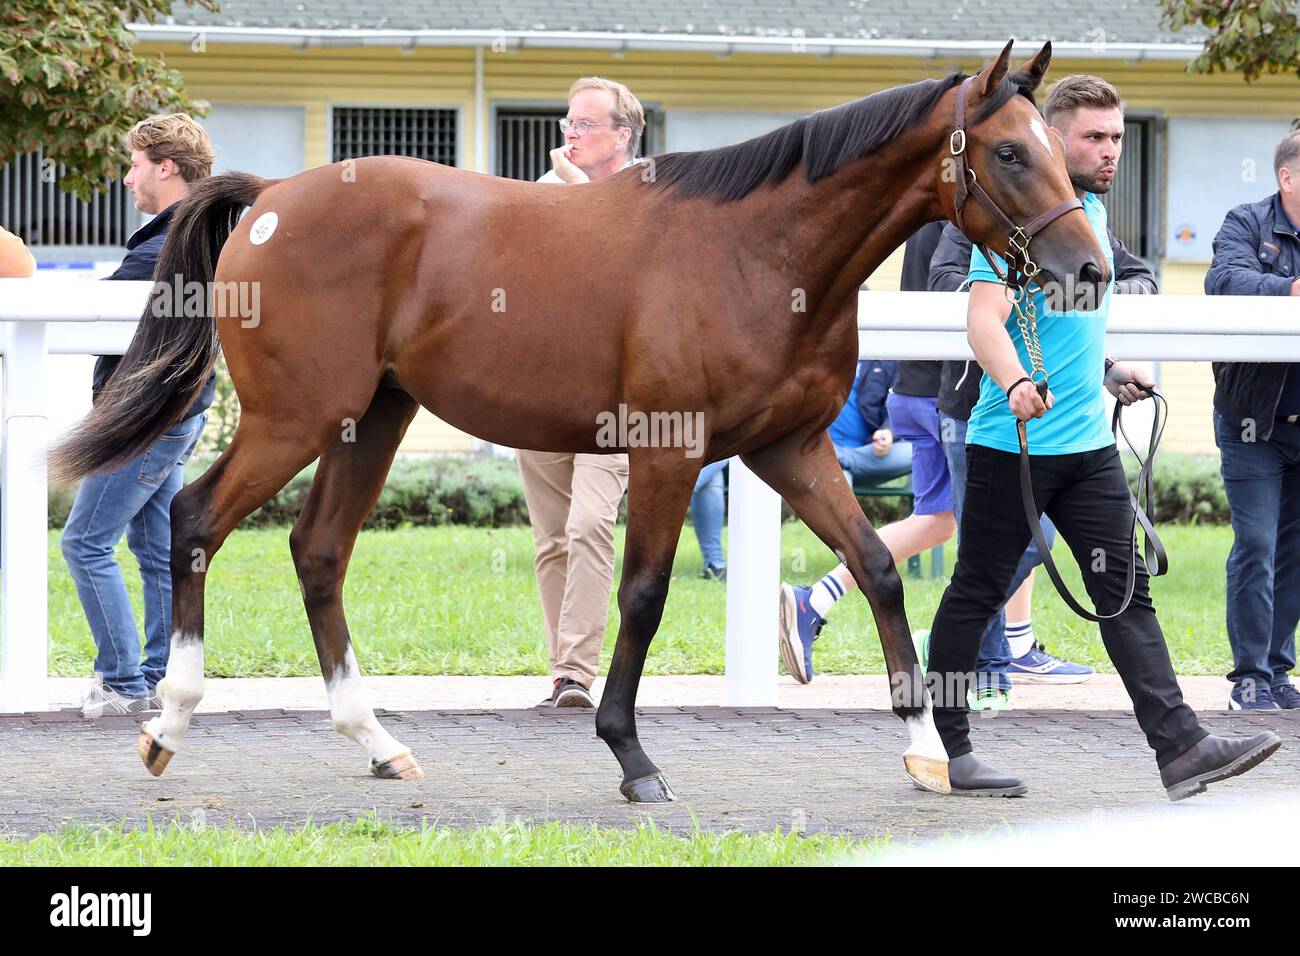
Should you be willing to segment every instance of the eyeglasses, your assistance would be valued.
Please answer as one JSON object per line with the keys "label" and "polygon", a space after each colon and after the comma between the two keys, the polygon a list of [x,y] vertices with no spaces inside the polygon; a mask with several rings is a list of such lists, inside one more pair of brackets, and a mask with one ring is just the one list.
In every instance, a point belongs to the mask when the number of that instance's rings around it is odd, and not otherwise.
{"label": "eyeglasses", "polygon": [[586,120],[572,121],[567,118],[560,118],[558,124],[563,134],[572,130],[580,137],[585,135],[595,128],[618,128],[623,124],[598,124]]}

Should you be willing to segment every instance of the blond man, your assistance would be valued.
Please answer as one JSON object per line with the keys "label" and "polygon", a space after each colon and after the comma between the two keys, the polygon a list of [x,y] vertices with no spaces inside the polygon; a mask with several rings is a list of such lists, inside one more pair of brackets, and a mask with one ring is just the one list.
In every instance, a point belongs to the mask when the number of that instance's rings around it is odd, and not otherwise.
{"label": "blond man", "polygon": [[[165,673],[171,638],[170,504],[183,482],[182,467],[198,442],[214,394],[215,378],[211,378],[184,417],[139,457],[113,472],[82,480],[62,537],[62,551],[77,588],[97,650],[95,664],[96,680],[82,701],[82,715],[131,714],[160,707],[154,688]],[[188,194],[191,184],[210,175],[214,156],[206,132],[187,113],[154,116],[137,123],[124,139],[130,154],[130,169],[124,181],[140,211],[154,217],[129,238],[125,258],[108,280],[151,280],[175,210]],[[140,568],[144,598],[145,642],[143,660],[139,632],[114,549],[124,533]],[[100,356],[95,368],[91,392],[97,396],[120,362],[119,356]]]}
{"label": "blond man", "polygon": [[[571,454],[520,450],[517,455],[536,546],[535,567],[541,600],[553,687],[543,706],[593,707],[592,689],[605,633],[615,560],[612,531],[620,502],[627,489],[628,455]],[[571,86],[567,114],[560,122],[566,142],[550,152],[553,167],[538,182],[581,183],[601,180],[633,164],[645,125],[643,106],[624,85],[602,78],[585,76]]]}

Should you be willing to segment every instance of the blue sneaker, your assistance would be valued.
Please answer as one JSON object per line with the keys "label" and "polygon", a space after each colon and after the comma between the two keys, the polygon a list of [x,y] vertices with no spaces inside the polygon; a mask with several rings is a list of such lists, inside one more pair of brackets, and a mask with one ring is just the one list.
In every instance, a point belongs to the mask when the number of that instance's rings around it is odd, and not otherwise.
{"label": "blue sneaker", "polygon": [[1258,684],[1253,680],[1248,679],[1235,684],[1230,694],[1229,703],[1229,710],[1277,710],[1281,708],[1273,695],[1273,690],[1266,685]]}
{"label": "blue sneaker", "polygon": [[1280,709],[1300,709],[1300,692],[1293,685],[1288,683],[1271,687],[1271,695]]}
{"label": "blue sneaker", "polygon": [[1009,662],[1007,674],[1015,681],[1027,683],[1044,683],[1069,684],[1085,682],[1095,675],[1095,670],[1087,666],[1062,660],[1050,654],[1039,644],[1035,643],[1026,654]]}
{"label": "blue sneaker", "polygon": [[780,595],[780,654],[787,671],[801,684],[809,683],[813,676],[812,656],[814,643],[825,623],[824,619],[811,608],[809,601],[811,587],[790,585],[782,583]]}

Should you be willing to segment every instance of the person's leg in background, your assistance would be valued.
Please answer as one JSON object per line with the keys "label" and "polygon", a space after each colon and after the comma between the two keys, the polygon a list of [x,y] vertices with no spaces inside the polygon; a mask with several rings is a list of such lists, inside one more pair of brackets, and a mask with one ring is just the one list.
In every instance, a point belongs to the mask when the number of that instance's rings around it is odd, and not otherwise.
{"label": "person's leg in background", "polygon": [[1277,709],[1271,690],[1273,675],[1270,659],[1270,645],[1274,634],[1275,558],[1281,512],[1282,482],[1285,466],[1277,445],[1270,441],[1244,440],[1241,430],[1214,412],[1215,437],[1221,453],[1221,468],[1234,536],[1226,567],[1226,616],[1228,636],[1235,664],[1227,678],[1234,683],[1229,698],[1229,709]]}
{"label": "person's leg in background", "polygon": [[[897,440],[891,454],[905,444],[913,480],[914,514],[876,530],[897,564],[948,541],[956,531],[952,500],[953,495],[947,462],[939,435],[938,414],[933,400],[890,394],[887,403]],[[791,612],[799,616],[799,628],[819,630],[834,603],[857,586],[851,575],[841,563],[811,587],[782,585],[782,619],[792,621]],[[849,470],[881,466],[866,462],[871,450],[867,449],[836,449],[841,466]]]}
{"label": "person's leg in background", "polygon": [[[147,454],[158,454],[157,468],[149,469],[151,480],[155,475],[159,479],[154,493],[131,520],[128,527],[128,545],[139,563],[144,598],[145,644],[142,671],[151,698],[157,684],[165,675],[170,648],[171,626],[171,533],[170,510],[172,500],[184,484],[184,464],[191,456],[200,438],[208,416],[202,412],[174,426]],[[168,462],[172,462],[170,468],[161,469]]]}
{"label": "person's leg in background", "polygon": [[[914,507],[912,515],[877,530],[878,535],[889,550],[896,564],[948,541],[956,531],[951,480],[940,437],[936,399],[889,394],[886,403],[896,440],[910,445],[912,482]],[[842,562],[810,587],[781,583],[778,605],[779,641],[784,663],[799,683],[810,682],[812,647],[820,633],[831,607],[857,585]],[[841,467],[851,458],[840,457]]]}
{"label": "person's leg in background", "polygon": [[628,459],[626,455],[579,454],[574,457],[571,502],[565,529],[567,565],[556,633],[556,654],[552,675],[562,686],[555,706],[593,706],[591,696],[563,686],[571,680],[589,692],[597,673],[610,607],[610,598],[615,567],[614,528],[620,502],[628,484]]}
{"label": "person's leg in background", "polygon": [[858,447],[834,446],[839,464],[850,476],[854,484],[879,485],[911,473],[912,467],[912,446],[910,442],[895,441],[886,456],[877,456],[872,445]]}
{"label": "person's leg in background", "polygon": [[1283,709],[1300,709],[1300,693],[1291,683],[1291,673],[1296,663],[1295,640],[1297,624],[1300,620],[1300,423],[1276,422],[1270,439],[1283,453],[1284,468],[1281,480],[1281,493],[1278,528],[1275,546],[1273,609],[1273,629],[1270,642],[1268,664],[1271,673],[1270,690],[1275,702]]}
{"label": "person's leg in background", "polygon": [[[788,672],[801,684],[812,680],[811,647],[818,637],[830,608],[849,591],[857,586],[847,567],[842,562],[811,586],[781,584],[779,603],[779,644],[782,660]],[[878,456],[871,445],[857,447],[835,446],[837,459],[849,483],[879,484],[907,474],[912,470],[912,443],[895,441],[887,455]],[[896,561],[905,560],[894,554]]]}
{"label": "person's leg in background", "polygon": [[558,651],[558,626],[561,607],[564,597],[568,560],[566,527],[571,503],[574,455],[566,453],[554,453],[517,450],[516,457],[522,480],[529,519],[535,543],[535,570],[546,638],[548,657],[552,678],[552,694],[542,704],[552,704],[560,682],[555,674]]}
{"label": "person's leg in background", "polygon": [[886,404],[896,439],[912,445],[912,482],[914,494],[913,513],[908,517],[879,529],[878,533],[898,563],[948,541],[956,533],[951,479],[941,437],[936,399],[890,393]]}
{"label": "person's leg in background", "polygon": [[726,580],[726,563],[721,540],[725,513],[724,476],[728,461],[724,459],[704,466],[697,479],[690,503],[691,520],[704,563],[699,576],[707,579]]}
{"label": "person's leg in background", "polygon": [[[1031,542],[1014,579],[1016,590],[1002,611],[1008,659],[1006,670],[1013,683],[1075,684],[1084,682],[1095,676],[1095,668],[1059,658],[1049,652],[1035,637],[1032,622],[1032,595],[1034,580],[1034,569],[1043,562],[1035,542]],[[1047,516],[1043,515],[1040,522],[1049,550],[1056,539],[1056,529]]]}
{"label": "person's leg in background", "polygon": [[[118,543],[190,447],[194,419],[170,429],[143,454],[110,474],[87,477],[81,482],[62,535],[61,548],[82,604],[97,650],[94,666],[97,682],[82,701],[82,712],[87,717],[143,711],[149,705],[149,679],[141,664],[141,640],[122,573],[113,551]],[[157,587],[146,591],[145,622],[155,624],[148,649],[152,675],[158,675],[157,661],[160,653],[165,657],[166,632],[160,626]],[[160,564],[147,554],[141,566],[147,587],[164,577],[170,591],[170,525],[168,521]]]}

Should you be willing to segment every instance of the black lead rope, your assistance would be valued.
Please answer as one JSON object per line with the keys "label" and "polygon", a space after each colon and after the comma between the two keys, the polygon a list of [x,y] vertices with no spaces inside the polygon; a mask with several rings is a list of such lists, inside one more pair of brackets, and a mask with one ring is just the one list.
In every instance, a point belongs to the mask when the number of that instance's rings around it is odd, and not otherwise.
{"label": "black lead rope", "polygon": [[[1136,581],[1136,567],[1139,556],[1137,529],[1141,525],[1144,538],[1143,559],[1149,576],[1163,576],[1168,570],[1167,554],[1147,513],[1152,508],[1153,465],[1168,415],[1167,400],[1155,389],[1133,384],[1151,396],[1157,404],[1148,451],[1145,460],[1136,450],[1123,427],[1121,417],[1121,403],[1116,399],[1112,420],[1112,432],[1117,437],[1122,434],[1126,443],[1141,464],[1137,478],[1138,495],[1126,484],[1134,519],[1130,530],[1131,552],[1127,573],[1124,600],[1115,612],[1103,615],[1087,610],[1071,594],[1052,558],[1040,521],[1034,498],[1025,421],[1017,420],[1020,455],[1020,478],[1022,502],[1026,518],[1043,564],[1062,599],[1079,617],[1096,622],[1114,619],[1127,610],[1133,597]],[[1046,401],[1047,381],[1043,380],[1035,383],[1042,399]]]}

